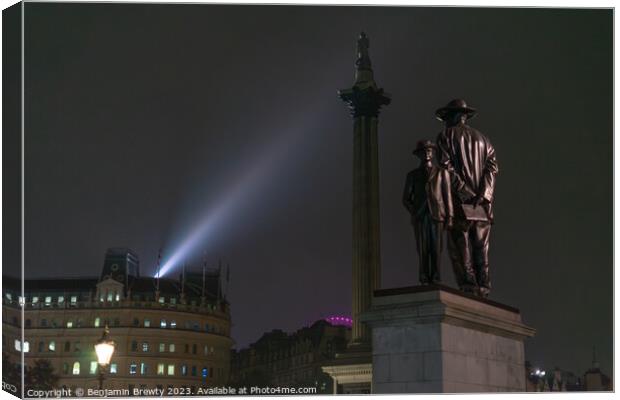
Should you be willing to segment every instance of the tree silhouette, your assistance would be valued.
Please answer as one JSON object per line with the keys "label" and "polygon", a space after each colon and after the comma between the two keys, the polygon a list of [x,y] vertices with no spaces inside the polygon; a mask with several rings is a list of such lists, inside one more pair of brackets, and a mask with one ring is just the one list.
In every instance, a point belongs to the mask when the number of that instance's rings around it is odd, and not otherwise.
{"label": "tree silhouette", "polygon": [[[4,382],[11,386],[4,387],[4,391],[5,390],[12,394],[16,396],[21,396],[21,368],[20,364],[15,363],[11,362],[8,356],[3,355],[2,364],[2,378]],[[11,389],[14,388],[15,392]]]}
{"label": "tree silhouette", "polygon": [[50,361],[46,359],[38,359],[34,361],[33,366],[26,367],[25,374],[25,385],[27,389],[46,390],[55,388],[59,380],[59,376],[55,374],[52,365]]}

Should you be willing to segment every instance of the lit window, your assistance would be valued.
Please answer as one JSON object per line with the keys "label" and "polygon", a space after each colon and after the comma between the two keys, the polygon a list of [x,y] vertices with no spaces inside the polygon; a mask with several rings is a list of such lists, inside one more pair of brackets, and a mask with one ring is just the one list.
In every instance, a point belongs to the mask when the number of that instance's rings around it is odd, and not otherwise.
{"label": "lit window", "polygon": [[181,368],[181,373],[183,376],[187,376],[187,365],[182,365]]}
{"label": "lit window", "polygon": [[22,305],[25,303],[25,298],[21,296],[19,296],[18,299],[19,304]]}
{"label": "lit window", "polygon": [[108,292],[107,297],[107,301],[111,302],[113,299],[113,294],[112,292]]}
{"label": "lit window", "polygon": [[175,373],[175,365],[173,364],[169,364],[167,370],[168,375],[174,375]]}
{"label": "lit window", "polygon": [[70,300],[72,304],[78,303],[77,302],[77,296],[71,296],[71,299]]}
{"label": "lit window", "polygon": [[32,298],[32,303],[34,304],[38,303],[39,299],[40,298],[36,296]]}
{"label": "lit window", "polygon": [[142,351],[144,352],[148,352],[149,350],[149,343],[147,342],[143,342],[142,345]]}
{"label": "lit window", "polygon": [[94,321],[94,327],[99,327],[100,325],[100,317],[96,317]]}
{"label": "lit window", "polygon": [[67,320],[66,327],[68,328],[72,328],[73,326],[73,322],[69,320],[68,322]]}
{"label": "lit window", "polygon": [[165,352],[165,344],[163,343],[159,343],[159,352]]}
{"label": "lit window", "polygon": [[173,319],[170,323],[170,327],[172,328],[176,328],[176,321],[174,320]]}
{"label": "lit window", "polygon": [[160,323],[160,327],[162,328],[166,328],[167,327],[167,323],[165,319],[161,319]]}
{"label": "lit window", "polygon": [[147,364],[143,362],[141,362],[140,367],[140,374],[144,375],[147,374]]}
{"label": "lit window", "polygon": [[115,301],[120,301],[120,295],[118,292],[115,296]]}
{"label": "lit window", "polygon": [[59,304],[64,303],[64,296],[59,296],[58,298],[58,302]]}
{"label": "lit window", "polygon": [[164,373],[164,367],[165,369],[164,363],[158,363],[157,370],[157,374],[159,375],[163,375]]}
{"label": "lit window", "polygon": [[80,364],[77,360],[76,362],[74,362],[72,371],[73,375],[79,375],[80,373]]}
{"label": "lit window", "polygon": [[99,302],[104,302],[104,297],[102,294],[99,299],[101,301]]}
{"label": "lit window", "polygon": [[204,348],[204,354],[207,355],[209,351],[209,349],[208,345],[205,345]]}
{"label": "lit window", "polygon": [[54,352],[56,350],[55,341],[53,341],[53,340],[49,342],[48,347],[48,348],[50,352]]}
{"label": "lit window", "polygon": [[208,376],[208,370],[205,366],[202,370],[202,377],[205,378]]}
{"label": "lit window", "polygon": [[96,374],[97,370],[97,361],[92,361],[91,360],[90,365],[89,373],[92,375]]}
{"label": "lit window", "polygon": [[52,297],[50,296],[46,296],[45,299],[45,303],[46,305],[50,305],[52,301]]}
{"label": "lit window", "polygon": [[150,320],[145,318],[144,321],[144,327],[150,327]]}
{"label": "lit window", "polygon": [[137,364],[135,363],[131,363],[129,367],[129,373],[132,375],[136,374],[137,370]]}
{"label": "lit window", "polygon": [[159,303],[163,303],[161,304],[165,303],[165,297],[160,297],[159,299]]}
{"label": "lit window", "polygon": [[23,351],[24,353],[28,353],[29,351],[29,342],[27,341],[24,342]]}
{"label": "lit window", "polygon": [[6,298],[10,301],[12,300],[12,296],[11,293],[6,293]]}
{"label": "lit window", "polygon": [[116,363],[112,363],[110,364],[109,373],[112,374],[116,374],[117,372],[117,365]]}
{"label": "lit window", "polygon": [[15,350],[17,351],[21,351],[21,341],[17,339],[15,339],[14,346]]}
{"label": "lit window", "polygon": [[176,344],[173,343],[169,344],[169,352],[175,352],[175,345]]}

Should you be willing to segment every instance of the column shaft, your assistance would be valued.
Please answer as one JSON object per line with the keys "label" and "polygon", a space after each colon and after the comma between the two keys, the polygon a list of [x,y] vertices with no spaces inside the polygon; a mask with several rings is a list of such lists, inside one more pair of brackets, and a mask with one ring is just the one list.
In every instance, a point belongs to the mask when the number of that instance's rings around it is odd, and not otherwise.
{"label": "column shaft", "polygon": [[377,117],[359,116],[354,119],[354,155],[353,178],[353,283],[352,297],[353,311],[352,344],[370,344],[370,329],[359,321],[359,315],[370,308],[372,293],[380,286],[380,252],[379,229],[379,187],[378,164]]}

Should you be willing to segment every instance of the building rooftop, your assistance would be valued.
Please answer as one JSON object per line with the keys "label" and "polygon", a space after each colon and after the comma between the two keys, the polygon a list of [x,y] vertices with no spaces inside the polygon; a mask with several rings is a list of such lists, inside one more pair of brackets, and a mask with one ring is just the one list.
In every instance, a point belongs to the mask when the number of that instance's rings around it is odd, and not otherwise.
{"label": "building rooftop", "polygon": [[[56,278],[44,278],[24,279],[24,286],[26,295],[33,293],[49,293],[53,292],[62,293],[85,293],[95,290],[101,278],[93,277],[66,277]],[[184,283],[181,276],[177,279],[163,277],[159,279],[159,290],[161,296],[179,296],[183,288],[186,298],[200,298],[203,294],[203,278],[202,273],[187,273]],[[207,300],[224,300],[220,279],[220,273],[218,269],[205,271],[204,277],[204,295]],[[154,294],[157,288],[157,278],[145,276],[139,277],[129,275],[127,288],[132,296],[144,294]],[[17,276],[2,275],[3,291],[11,291],[19,293],[21,289],[21,281]]]}

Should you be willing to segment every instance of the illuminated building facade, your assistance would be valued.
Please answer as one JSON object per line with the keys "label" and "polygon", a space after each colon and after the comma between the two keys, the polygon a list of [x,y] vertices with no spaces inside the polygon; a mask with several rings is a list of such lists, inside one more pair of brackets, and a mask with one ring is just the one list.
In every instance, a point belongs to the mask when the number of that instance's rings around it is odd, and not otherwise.
{"label": "illuminated building facade", "polygon": [[332,393],[332,379],[320,369],[326,362],[334,359],[335,354],[344,350],[351,336],[351,319],[344,317],[332,317],[327,319],[318,321],[309,327],[304,327],[291,334],[278,330],[274,330],[265,334],[248,348],[232,352],[231,381],[233,385],[277,386],[290,388],[305,387],[317,387],[317,393]]}
{"label": "illuminated building facade", "polygon": [[233,342],[230,336],[230,309],[222,290],[220,269],[206,269],[197,273],[188,273],[178,280],[140,276],[138,258],[130,249],[108,249],[100,278],[58,279],[26,279],[24,298],[24,342],[21,341],[20,292],[21,282],[17,278],[3,277],[3,358],[18,365],[23,350],[26,365],[31,365],[38,359],[50,360],[54,373],[60,377],[57,387],[76,388],[98,388],[98,368],[94,345],[101,336],[105,325],[109,325],[109,336],[115,343],[115,350],[105,375],[105,389],[144,389],[193,388],[223,385],[228,382],[230,367],[230,349]]}

